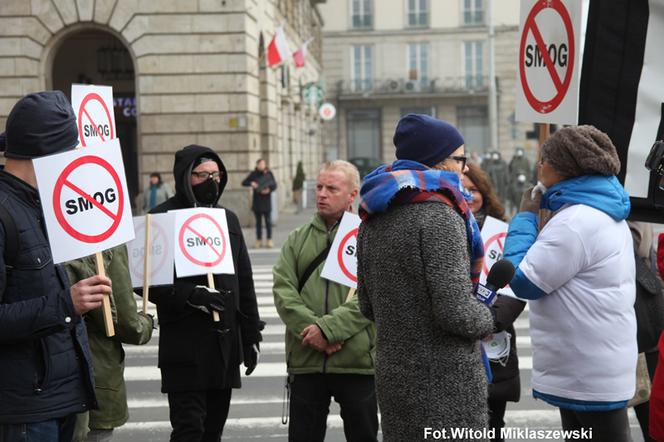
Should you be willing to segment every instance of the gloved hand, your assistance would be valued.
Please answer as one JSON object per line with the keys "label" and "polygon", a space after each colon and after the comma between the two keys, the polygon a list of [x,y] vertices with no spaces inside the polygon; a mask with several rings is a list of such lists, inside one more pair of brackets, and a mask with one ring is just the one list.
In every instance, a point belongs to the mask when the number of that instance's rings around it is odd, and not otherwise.
{"label": "gloved hand", "polygon": [[[538,191],[533,192],[534,187],[532,186],[525,190],[522,196],[519,209],[519,212],[526,212],[526,211],[538,214],[540,208],[542,193]],[[534,193],[534,198],[532,197]]]}
{"label": "gloved hand", "polygon": [[258,363],[260,352],[258,343],[244,347],[244,364],[247,369],[245,375],[249,376],[255,369]]}
{"label": "gloved hand", "polygon": [[192,307],[200,310],[207,314],[211,314],[213,310],[219,312],[223,312],[225,309],[225,296],[228,292],[221,293],[217,290],[204,286],[195,286],[190,295],[187,301],[187,304]]}

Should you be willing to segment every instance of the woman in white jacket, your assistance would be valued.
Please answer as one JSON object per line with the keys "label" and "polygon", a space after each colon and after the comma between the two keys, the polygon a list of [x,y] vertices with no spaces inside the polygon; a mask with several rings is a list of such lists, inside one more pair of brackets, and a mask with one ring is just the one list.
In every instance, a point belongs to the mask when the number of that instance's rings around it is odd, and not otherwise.
{"label": "woman in white jacket", "polygon": [[[533,363],[532,382],[533,396],[559,408],[564,430],[592,429],[592,440],[631,441],[626,405],[634,393],[637,353],[635,313],[635,269],[632,239],[625,220],[630,210],[629,196],[616,178],[621,166],[616,150],[607,135],[590,125],[560,129],[544,143],[538,170],[539,180],[548,189],[534,201],[528,191],[523,196],[520,213],[511,221],[504,254],[517,268],[511,287],[518,297],[530,300],[530,327],[533,346]],[[547,209],[552,215],[542,228],[537,215],[538,209]]]}

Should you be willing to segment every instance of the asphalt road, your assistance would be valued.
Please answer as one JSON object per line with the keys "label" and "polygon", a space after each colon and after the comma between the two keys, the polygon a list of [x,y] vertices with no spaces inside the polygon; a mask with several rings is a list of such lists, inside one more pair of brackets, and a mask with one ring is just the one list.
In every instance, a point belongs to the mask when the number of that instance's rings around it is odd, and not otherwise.
{"label": "asphalt road", "polygon": [[[285,373],[283,337],[284,327],[277,315],[273,302],[271,291],[272,280],[271,269],[278,256],[278,250],[251,250],[251,255],[260,313],[267,323],[259,366],[252,376],[243,378],[243,388],[234,391],[230,413],[222,439],[230,441],[254,441],[258,440],[287,441],[287,426],[281,424]],[[115,431],[115,442],[136,442],[167,441],[170,433],[166,395],[160,394],[160,375],[157,363],[158,329],[156,335],[149,344],[142,346],[126,346],[126,373],[130,418],[128,423]],[[530,389],[530,373],[532,365],[532,355],[528,330],[528,312],[526,309],[516,323],[517,339],[521,370],[522,398],[519,403],[509,403],[505,421],[508,427],[535,429],[560,429],[560,420],[557,410],[540,401],[533,400]],[[331,408],[326,441],[345,441],[338,406],[333,401]],[[643,441],[634,414],[630,409],[630,418],[634,442]],[[511,441],[530,439],[507,439]]]}

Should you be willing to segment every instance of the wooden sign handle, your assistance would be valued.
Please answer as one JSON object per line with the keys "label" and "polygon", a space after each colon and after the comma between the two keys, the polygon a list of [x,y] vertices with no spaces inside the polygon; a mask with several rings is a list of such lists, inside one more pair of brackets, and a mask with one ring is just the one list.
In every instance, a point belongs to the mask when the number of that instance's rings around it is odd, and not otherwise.
{"label": "wooden sign handle", "polygon": [[[102,308],[106,333],[107,337],[111,337],[115,335],[114,326],[112,318],[112,314],[110,300],[110,295],[104,295],[102,302]],[[97,274],[101,276],[106,276],[104,267],[102,253],[98,251],[95,255],[96,266],[97,270]]]}
{"label": "wooden sign handle", "polygon": [[[208,281],[208,287],[212,289],[215,289],[214,275],[212,273],[208,273],[207,275]],[[213,321],[216,322],[220,322],[220,320],[219,313],[215,310],[212,311]]]}
{"label": "wooden sign handle", "polygon": [[355,294],[356,292],[356,288],[351,288],[349,291],[345,302],[349,302]]}
{"label": "wooden sign handle", "polygon": [[144,246],[144,264],[143,287],[143,313],[147,315],[148,307],[149,291],[151,267],[150,259],[151,255],[151,214],[145,214],[145,224],[144,231],[145,235]]}

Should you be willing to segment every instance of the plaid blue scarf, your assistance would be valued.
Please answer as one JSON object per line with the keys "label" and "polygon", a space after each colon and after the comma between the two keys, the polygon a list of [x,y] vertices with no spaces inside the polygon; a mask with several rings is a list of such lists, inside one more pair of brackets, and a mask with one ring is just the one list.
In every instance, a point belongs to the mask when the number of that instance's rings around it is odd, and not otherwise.
{"label": "plaid blue scarf", "polygon": [[464,190],[456,173],[432,169],[420,163],[409,160],[398,160],[390,165],[383,165],[373,171],[365,177],[360,192],[360,217],[365,220],[377,213],[388,211],[389,205],[404,204],[411,204],[434,200],[444,202],[456,210],[462,217],[466,223],[467,238],[471,254],[471,272],[470,276],[473,283],[478,283],[483,262],[484,250],[479,228],[467,203],[471,196]]}

